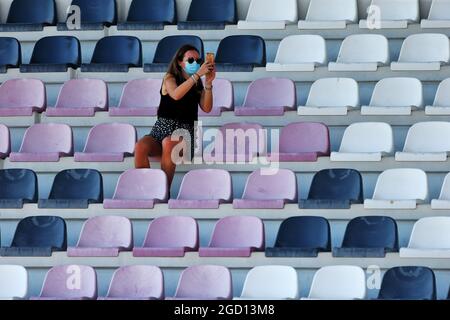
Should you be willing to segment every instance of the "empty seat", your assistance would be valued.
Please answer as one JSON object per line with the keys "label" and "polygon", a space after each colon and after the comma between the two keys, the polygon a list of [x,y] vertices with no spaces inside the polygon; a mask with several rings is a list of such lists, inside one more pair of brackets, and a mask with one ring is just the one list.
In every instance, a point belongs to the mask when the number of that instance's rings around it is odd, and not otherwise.
{"label": "empty seat", "polygon": [[398,252],[398,236],[397,225],[394,219],[384,216],[365,216],[355,218],[350,221],[346,228],[343,241],[342,246],[333,248],[333,257],[385,257],[387,252]]}
{"label": "empty seat", "polygon": [[66,251],[67,247],[67,230],[65,221],[62,218],[54,216],[35,216],[22,219],[18,224],[10,247],[1,247],[0,252],[1,256],[48,257],[52,256],[52,253],[56,251]]}
{"label": "empty seat", "polygon": [[154,208],[154,204],[157,203],[166,202],[168,195],[168,184],[166,175],[162,170],[152,169],[129,169],[121,174],[118,180],[114,194],[112,199],[105,199],[102,206],[106,209],[149,209]]}
{"label": "empty seat", "polygon": [[9,128],[6,126],[2,124],[0,124],[0,159],[3,159],[7,157],[10,153],[11,149],[11,145]]}
{"label": "empty seat", "polygon": [[43,123],[39,124],[35,124],[28,128],[25,132],[19,152],[11,152],[10,157],[10,162],[58,162],[61,157],[65,157],[73,155],[73,141],[72,130],[68,125],[52,123]]}
{"label": "empty seat", "polygon": [[383,156],[391,154],[394,150],[394,146],[393,129],[389,124],[380,122],[364,122],[352,124],[346,128],[338,152],[331,152],[330,161],[381,161]]}
{"label": "empty seat", "polygon": [[94,203],[101,203],[103,200],[103,186],[102,177],[99,171],[91,169],[67,169],[56,174],[48,199],[40,199],[38,203],[39,208],[88,208],[89,204]]}
{"label": "empty seat", "polygon": [[428,18],[421,20],[421,29],[432,28],[450,28],[450,2],[446,0],[433,0],[429,11]]}
{"label": "empty seat", "polygon": [[436,300],[436,281],[434,273],[429,267],[406,266],[408,267],[396,267],[388,269],[384,275],[383,278],[378,296],[378,299],[389,300]]}
{"label": "empty seat", "polygon": [[88,219],[83,225],[77,245],[74,247],[69,247],[66,254],[70,257],[117,257],[121,251],[127,251],[131,250],[133,243],[133,235],[131,222],[128,218],[119,216],[97,216]]}
{"label": "empty seat", "polygon": [[3,188],[0,188],[0,208],[5,208],[18,209],[23,208],[23,203],[36,203],[38,196],[38,186],[36,173],[28,169],[2,169],[0,172],[0,184]]}
{"label": "empty seat", "polygon": [[117,24],[117,30],[163,30],[165,25],[174,24],[176,19],[176,13],[175,0],[154,0],[150,1],[146,0],[133,0],[130,5],[126,21]]}
{"label": "empty seat", "polygon": [[215,226],[208,247],[201,247],[199,250],[199,257],[250,257],[253,251],[264,251],[265,242],[264,225],[260,218],[249,216],[231,216],[220,219]]}
{"label": "empty seat", "polygon": [[21,63],[21,46],[19,42],[16,38],[8,37],[0,37],[0,73],[6,73],[8,68],[18,68]]}
{"label": "empty seat", "polygon": [[330,62],[328,65],[328,71],[377,71],[379,66],[386,66],[390,61],[388,40],[385,36],[374,34],[354,34],[346,37],[342,42],[336,62]]}
{"label": "empty seat", "polygon": [[251,269],[248,273],[245,280],[241,295],[239,298],[235,298],[234,300],[276,300],[297,299],[299,289],[297,271],[293,268],[289,266],[258,266]]}
{"label": "empty seat", "polygon": [[286,203],[293,203],[297,201],[297,181],[295,173],[287,169],[278,169],[274,172],[264,172],[264,169],[258,169],[249,175],[243,192],[242,199],[233,199],[233,208],[238,209],[283,209]]}
{"label": "empty seat", "polygon": [[[71,4],[73,6],[79,6],[81,14],[80,17],[80,26],[81,30],[102,30],[106,27],[116,24],[117,20],[116,0],[73,0]],[[58,23],[57,30],[68,30],[66,22]]]}
{"label": "empty seat", "polygon": [[15,300],[24,299],[28,292],[28,275],[27,271],[23,266],[15,265],[0,265],[0,300]]}
{"label": "empty seat", "polygon": [[[264,39],[258,36],[246,35],[235,35],[233,36],[228,36],[220,41],[215,61],[216,63],[216,70],[219,72],[252,72],[254,67],[265,67],[266,63],[266,48]],[[239,51],[235,49],[239,47]]]}
{"label": "empty seat", "polygon": [[296,107],[296,88],[295,84],[292,80],[285,78],[263,78],[254,81],[249,85],[242,107],[236,107],[234,113],[238,116],[283,116],[285,111],[294,110]]}
{"label": "empty seat", "polygon": [[305,209],[350,209],[351,204],[363,203],[363,187],[361,174],[357,170],[351,169],[325,169],[316,173],[313,178],[308,195],[308,199],[299,201],[299,207]]}
{"label": "empty seat", "polygon": [[425,115],[450,115],[450,78],[447,78],[440,83],[437,90],[433,104],[433,105],[425,107]]}
{"label": "empty seat", "polygon": [[33,112],[41,112],[45,110],[46,106],[46,91],[44,83],[40,80],[34,79],[11,79],[4,82],[0,85],[0,116],[29,116],[33,115]]}
{"label": "empty seat", "polygon": [[125,157],[133,154],[137,136],[136,130],[132,125],[123,123],[110,123],[108,124],[101,124],[97,125],[90,130],[87,139],[83,152],[76,152],[73,159],[77,162],[123,162]]}
{"label": "empty seat", "polygon": [[348,24],[357,22],[358,15],[357,0],[339,0],[335,1],[321,0],[311,0],[308,9],[305,20],[300,20],[298,24],[298,29],[345,29]]}
{"label": "empty seat", "polygon": [[297,111],[299,115],[347,115],[348,111],[356,109],[360,105],[359,96],[359,85],[354,79],[348,78],[324,78],[315,81],[312,85],[305,105],[303,106],[299,106]]}
{"label": "empty seat", "polygon": [[77,38],[70,36],[51,36],[42,38],[36,42],[29,64],[20,64],[20,72],[24,73],[35,72],[67,72],[68,68],[77,69],[81,63],[81,49],[79,40]]}
{"label": "empty seat", "polygon": [[136,79],[130,81],[124,86],[118,107],[109,109],[109,115],[114,117],[117,116],[121,117],[128,116],[134,116],[138,117],[145,116],[156,116],[160,101],[160,91],[162,83],[161,79]]}
{"label": "empty seat", "polygon": [[213,105],[212,109],[208,114],[199,108],[198,113],[199,116],[220,116],[223,111],[232,111],[234,108],[234,91],[232,83],[226,79],[218,79],[216,78],[213,82]]}
{"label": "empty seat", "polygon": [[56,8],[54,0],[13,0],[11,4],[7,18],[5,23],[0,24],[0,32],[13,32],[36,31],[42,31],[45,26],[54,25],[56,22],[55,18],[56,14]]}
{"label": "empty seat", "polygon": [[142,44],[138,38],[130,36],[108,36],[99,40],[96,45],[92,57],[90,64],[81,64],[81,72],[128,72],[130,68],[142,67]]}
{"label": "empty seat", "polygon": [[236,24],[236,16],[237,12],[236,7],[236,0],[222,0],[218,1],[200,0],[193,0],[190,5],[187,17],[187,21],[178,21],[178,30],[223,30],[227,24]]}
{"label": "empty seat", "polygon": [[31,297],[31,300],[92,300],[97,298],[97,275],[93,267],[82,265],[72,265],[65,265],[52,267],[47,273],[45,277],[42,289],[38,297]]}
{"label": "empty seat", "polygon": [[372,199],[365,199],[364,204],[364,208],[369,209],[416,209],[417,204],[428,198],[428,189],[427,176],[425,172],[419,169],[399,168],[397,169],[390,169],[386,170],[380,174],[377,181]]}
{"label": "empty seat", "polygon": [[150,224],[142,247],[134,247],[133,252],[133,256],[138,257],[183,257],[187,251],[197,251],[199,244],[199,229],[196,220],[190,217],[176,216],[165,216],[154,219]]}
{"label": "empty seat", "polygon": [[164,298],[164,278],[161,269],[155,266],[143,265],[133,265],[131,266],[124,266],[117,269],[113,274],[106,297],[99,297],[98,300],[159,300]]}
{"label": "empty seat", "polygon": [[415,78],[385,78],[376,83],[369,105],[370,106],[361,106],[361,115],[411,115],[412,111],[422,107],[423,105],[423,91],[421,81]]}
{"label": "empty seat", "polygon": [[279,161],[284,162],[295,162],[299,161],[304,162],[312,162],[317,161],[318,157],[323,156],[328,156],[330,153],[330,145],[329,130],[327,126],[321,123],[311,122],[300,122],[296,123],[291,123],[281,128],[281,130],[278,150],[274,150],[274,146],[272,143],[272,150],[268,157],[270,161],[275,162]]}
{"label": "empty seat", "polygon": [[228,300],[232,298],[232,280],[230,271],[225,266],[205,265],[198,265],[189,267],[182,272],[178,284],[174,297],[166,298],[168,300]]}
{"label": "empty seat", "polygon": [[440,193],[439,197],[440,198],[431,200],[431,208],[434,209],[450,209],[450,174],[447,174],[445,177]]}
{"label": "empty seat", "polygon": [[281,0],[276,3],[270,0],[251,0],[245,21],[239,21],[237,25],[238,29],[285,29],[287,23],[296,23],[298,20],[298,8],[296,0]]}
{"label": "empty seat", "polygon": [[[414,23],[419,21],[419,0],[404,0],[400,1],[384,0],[372,0],[369,8],[367,11],[368,15],[367,20],[365,19],[360,20],[359,27],[365,29],[392,29],[407,28],[409,23]],[[371,22],[375,19],[375,23]]]}
{"label": "empty seat", "polygon": [[299,216],[289,218],[283,221],[279,228],[274,247],[269,247],[265,249],[265,257],[317,257],[319,252],[331,251],[331,238],[329,221],[322,217]]}
{"label": "empty seat", "polygon": [[218,209],[221,203],[231,202],[232,190],[231,176],[228,171],[220,169],[197,169],[195,170],[190,170],[183,178],[177,198],[178,199],[170,199],[168,204],[170,209]]}

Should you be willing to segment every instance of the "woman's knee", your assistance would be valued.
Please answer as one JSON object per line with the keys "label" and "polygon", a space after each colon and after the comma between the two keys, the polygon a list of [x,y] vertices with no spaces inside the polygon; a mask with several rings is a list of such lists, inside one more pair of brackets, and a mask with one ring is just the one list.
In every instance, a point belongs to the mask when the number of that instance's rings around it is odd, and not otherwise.
{"label": "woman's knee", "polygon": [[145,141],[139,140],[135,145],[135,154],[138,155],[147,155],[150,153],[150,149],[149,145],[144,142]]}

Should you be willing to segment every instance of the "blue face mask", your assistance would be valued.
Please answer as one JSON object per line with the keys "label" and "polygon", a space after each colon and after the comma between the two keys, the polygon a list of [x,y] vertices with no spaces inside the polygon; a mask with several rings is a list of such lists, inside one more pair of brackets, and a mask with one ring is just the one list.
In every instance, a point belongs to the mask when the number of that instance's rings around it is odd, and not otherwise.
{"label": "blue face mask", "polygon": [[194,75],[200,68],[200,65],[195,61],[192,63],[190,63],[186,62],[185,65],[184,71],[190,76]]}

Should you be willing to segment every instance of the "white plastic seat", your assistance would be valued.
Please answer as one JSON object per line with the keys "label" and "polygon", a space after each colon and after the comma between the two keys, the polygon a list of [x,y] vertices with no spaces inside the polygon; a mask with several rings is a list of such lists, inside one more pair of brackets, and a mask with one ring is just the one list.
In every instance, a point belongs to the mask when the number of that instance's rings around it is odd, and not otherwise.
{"label": "white plastic seat", "polygon": [[439,197],[440,198],[431,200],[431,209],[443,210],[447,210],[450,209],[450,173],[448,174],[447,174],[444,180],[440,193]]}
{"label": "white plastic seat", "polygon": [[[398,29],[407,28],[409,23],[414,23],[419,21],[419,0],[373,0],[367,11],[369,15],[368,18],[360,20],[359,28],[364,29]],[[373,26],[369,25],[372,20],[376,20],[376,22]]]}
{"label": "white plastic seat", "polygon": [[386,123],[374,122],[367,122],[365,123],[355,123],[346,128],[342,140],[340,147],[338,152],[332,152],[330,158],[331,161],[381,161],[382,157],[393,152],[394,148],[393,131],[390,125]]}
{"label": "white plastic seat", "polygon": [[326,43],[324,38],[318,35],[293,35],[285,38],[281,41],[279,46],[275,60],[273,63],[266,63],[266,71],[314,71],[316,66],[323,65],[327,62]]}
{"label": "white plastic seat", "polygon": [[298,24],[298,29],[345,29],[348,23],[356,23],[358,15],[357,10],[357,0],[335,0],[331,1],[327,0],[311,0],[310,2],[305,20],[300,20]]}
{"label": "white plastic seat", "polygon": [[346,37],[342,42],[336,62],[330,62],[328,66],[329,71],[377,71],[378,67],[387,65],[390,61],[388,40],[384,35],[368,34],[354,34]]}
{"label": "white plastic seat", "polygon": [[295,269],[289,266],[258,266],[251,269],[247,275],[241,295],[239,298],[234,298],[234,300],[276,300],[297,299],[299,290],[297,273]]}
{"label": "white plastic seat", "polygon": [[16,265],[0,265],[0,300],[12,300],[23,299],[26,297],[28,290],[28,276],[27,271],[24,267]]}
{"label": "white plastic seat", "polygon": [[450,28],[450,0],[433,0],[429,12],[428,19],[421,19],[421,28],[425,29],[426,28]]}
{"label": "white plastic seat", "polygon": [[361,106],[361,115],[411,115],[412,111],[422,107],[423,105],[423,93],[421,81],[415,78],[386,78],[379,81],[376,85],[373,92],[369,106]]}
{"label": "white plastic seat", "polygon": [[298,9],[297,0],[279,0],[275,1],[271,0],[251,0],[249,8],[247,13],[246,20],[242,20],[238,21],[237,28],[240,29],[285,29],[287,23],[296,23],[298,20]]}
{"label": "white plastic seat", "polygon": [[418,220],[414,225],[409,242],[408,247],[406,248],[401,248],[399,253],[401,258],[443,258],[450,259],[450,217],[426,217]]}
{"label": "white plastic seat", "polygon": [[422,123],[417,123],[410,127],[406,139],[403,151],[401,152],[396,152],[395,157],[395,161],[446,161],[448,153],[450,152],[450,122],[420,122]]}
{"label": "white plastic seat", "polygon": [[425,106],[425,115],[450,115],[450,78],[447,78],[440,83],[437,90],[434,101],[432,106]]}
{"label": "white plastic seat", "polygon": [[426,173],[420,169],[399,168],[395,169],[390,169],[386,170],[380,174],[377,181],[372,199],[365,199],[364,204],[364,209],[416,209],[418,202],[422,202],[428,198],[428,185]]}
{"label": "white plastic seat", "polygon": [[347,115],[349,109],[350,110],[359,107],[359,88],[358,84],[354,79],[348,78],[323,78],[315,81],[312,85],[305,106],[298,106],[298,115]]}

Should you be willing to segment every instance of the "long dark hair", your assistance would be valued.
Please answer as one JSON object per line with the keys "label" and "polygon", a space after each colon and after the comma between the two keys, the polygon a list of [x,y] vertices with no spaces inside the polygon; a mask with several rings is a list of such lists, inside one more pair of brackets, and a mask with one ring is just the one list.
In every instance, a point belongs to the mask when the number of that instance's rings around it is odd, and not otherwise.
{"label": "long dark hair", "polygon": [[178,83],[182,83],[185,80],[183,76],[182,71],[183,71],[178,62],[182,62],[185,54],[187,52],[193,50],[200,54],[198,49],[195,47],[191,45],[184,45],[178,49],[171,61],[168,69],[167,74],[173,75]]}

